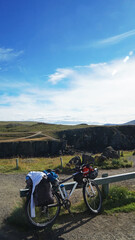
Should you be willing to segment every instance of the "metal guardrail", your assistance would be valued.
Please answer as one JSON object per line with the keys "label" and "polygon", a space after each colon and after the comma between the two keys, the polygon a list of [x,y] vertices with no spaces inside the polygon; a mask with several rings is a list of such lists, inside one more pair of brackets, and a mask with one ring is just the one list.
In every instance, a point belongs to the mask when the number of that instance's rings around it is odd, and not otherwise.
{"label": "metal guardrail", "polygon": [[108,174],[104,174],[103,173],[102,178],[99,178],[95,179],[95,181],[98,185],[102,185],[102,191],[105,197],[108,195],[109,191],[109,184],[112,183],[116,182],[123,181],[135,178],[135,172],[129,172],[131,173],[117,174],[119,175],[108,176]]}
{"label": "metal guardrail", "polygon": [[[116,182],[123,181],[135,178],[135,172],[130,172],[132,173],[117,174],[119,175],[108,176],[108,174],[107,173],[102,175],[102,177],[100,178],[98,178],[94,180],[98,185],[102,185],[102,192],[103,192],[105,196],[107,196],[109,192],[109,184],[112,183]],[[70,189],[71,189],[72,185],[76,182],[71,182],[67,183],[64,183],[65,186],[67,190]],[[78,186],[77,188],[83,187],[79,185]]]}
{"label": "metal guardrail", "polygon": [[132,173],[117,174],[119,175],[108,176],[108,174],[104,174],[103,173],[102,178],[99,178],[95,179],[95,182],[99,185],[107,184],[116,182],[123,181],[135,178],[135,172],[130,172]]}
{"label": "metal guardrail", "polygon": [[[135,172],[129,172],[131,173],[117,174],[119,175],[108,176],[108,174],[103,174],[101,178],[98,178],[94,180],[98,185],[102,185],[102,191],[105,197],[106,196],[107,196],[109,192],[109,184],[112,183],[116,182],[123,181],[135,178]],[[75,182],[67,182],[65,183],[64,184],[64,185],[66,189],[67,190],[71,190],[73,186],[71,186],[75,184]],[[27,193],[28,189],[20,189],[20,197],[25,197]],[[77,188],[81,188],[82,186],[83,185],[78,185]]]}

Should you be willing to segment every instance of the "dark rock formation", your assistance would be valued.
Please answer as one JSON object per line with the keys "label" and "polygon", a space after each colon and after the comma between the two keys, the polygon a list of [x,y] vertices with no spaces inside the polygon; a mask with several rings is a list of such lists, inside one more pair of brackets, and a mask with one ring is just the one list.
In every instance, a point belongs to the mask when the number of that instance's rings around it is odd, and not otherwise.
{"label": "dark rock formation", "polygon": [[103,151],[100,156],[96,156],[96,160],[98,161],[98,165],[100,165],[101,166],[105,160],[106,161],[108,159],[118,159],[120,156],[117,151],[116,151],[110,146],[108,147],[106,147]]}
{"label": "dark rock formation", "polygon": [[82,156],[82,164],[94,164],[95,160],[94,157],[92,157],[91,153],[83,153]]}
{"label": "dark rock formation", "polygon": [[1,142],[0,145],[0,158],[4,158],[19,157],[17,156],[24,157],[42,157],[52,155],[50,156],[57,155],[58,155],[60,150],[61,150],[62,152],[65,147],[65,142],[63,141],[55,140],[52,140],[48,141],[27,141],[9,142]]}
{"label": "dark rock formation", "polygon": [[[58,155],[60,150],[64,154],[72,154],[78,151],[85,152],[98,153],[103,151],[106,147],[111,146],[116,150],[135,150],[135,125],[122,125],[120,126],[99,126],[89,127],[78,129],[66,130],[57,132],[57,134],[61,140],[37,140],[6,142],[0,142],[0,158],[7,158],[20,156],[25,157],[41,157],[50,155],[50,156],[54,155]],[[66,144],[68,145],[66,148]]]}
{"label": "dark rock formation", "polygon": [[105,148],[102,154],[102,156],[103,156],[108,159],[110,158],[114,159],[112,158],[118,159],[119,158],[119,154],[116,152],[118,151],[116,151],[110,146],[106,148]]}
{"label": "dark rock formation", "polygon": [[105,158],[105,156],[101,154],[100,156],[96,157],[97,162],[98,160],[98,165],[101,166],[102,166],[103,162],[108,159],[107,158],[106,156]]}
{"label": "dark rock formation", "polygon": [[76,165],[81,165],[81,158],[78,156],[73,157],[71,160],[70,158],[69,164],[70,164],[73,165],[71,164]]}
{"label": "dark rock formation", "polygon": [[126,126],[122,125],[124,126],[100,126],[90,127],[79,129],[71,130],[67,130],[59,132],[59,137],[62,139],[66,139],[69,146],[73,146],[76,149],[83,151],[96,153],[97,152],[102,152],[106,147],[111,146],[116,150],[130,150],[135,148],[135,126]]}

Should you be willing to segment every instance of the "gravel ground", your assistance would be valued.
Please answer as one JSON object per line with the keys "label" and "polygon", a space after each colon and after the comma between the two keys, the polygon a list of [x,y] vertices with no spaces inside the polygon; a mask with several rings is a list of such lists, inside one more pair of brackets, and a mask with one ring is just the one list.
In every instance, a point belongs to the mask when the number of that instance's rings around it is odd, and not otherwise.
{"label": "gravel ground", "polygon": [[[129,213],[122,213],[116,214],[112,216],[100,215],[94,217],[88,213],[80,214],[74,214],[74,216],[68,215],[66,219],[54,230],[48,232],[44,231],[38,232],[21,232],[14,228],[5,224],[4,221],[12,212],[14,208],[21,200],[19,196],[19,190],[25,187],[25,174],[0,174],[0,236],[0,240],[15,240],[19,239],[22,240],[29,239],[36,240],[36,239],[40,240],[53,239],[65,240],[72,239],[76,240],[85,239],[95,240],[99,239],[103,240],[107,239],[108,240],[126,240],[128,239],[135,240],[135,212]],[[106,172],[110,175],[113,175],[128,172],[135,172],[135,165],[131,168],[127,169],[109,170],[99,171],[99,177]],[[126,185],[128,188],[135,189],[135,179],[134,179],[118,183],[121,185]],[[78,201],[80,194],[80,190],[76,190],[72,199],[72,203]],[[132,159],[135,164],[135,157],[132,157]],[[62,178],[66,176],[61,176]]]}

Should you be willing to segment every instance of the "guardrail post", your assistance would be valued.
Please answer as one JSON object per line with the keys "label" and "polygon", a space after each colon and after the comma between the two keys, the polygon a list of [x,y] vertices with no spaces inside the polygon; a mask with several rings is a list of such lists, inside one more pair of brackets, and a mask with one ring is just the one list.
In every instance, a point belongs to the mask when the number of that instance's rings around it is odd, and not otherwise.
{"label": "guardrail post", "polygon": [[[103,184],[102,187],[102,192],[104,197],[107,197],[109,192],[109,184],[107,183],[105,184]],[[102,174],[102,178],[108,177],[108,174],[106,173],[104,174]]]}
{"label": "guardrail post", "polygon": [[63,161],[62,157],[60,157],[61,167],[62,169],[63,167]]}
{"label": "guardrail post", "polygon": [[19,165],[19,159],[16,159],[16,168],[18,171]]}

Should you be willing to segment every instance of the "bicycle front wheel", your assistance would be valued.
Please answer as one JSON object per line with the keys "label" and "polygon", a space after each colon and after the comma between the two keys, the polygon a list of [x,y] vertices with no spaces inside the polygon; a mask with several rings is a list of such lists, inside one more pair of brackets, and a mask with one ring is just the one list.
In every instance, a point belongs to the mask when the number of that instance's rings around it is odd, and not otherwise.
{"label": "bicycle front wheel", "polygon": [[26,203],[26,215],[28,220],[31,225],[37,228],[43,228],[51,226],[54,222],[59,214],[61,205],[60,202],[60,200],[58,194],[54,193],[53,195],[54,203],[49,205],[41,206],[35,206],[35,216],[33,219],[31,216],[31,199],[29,198]]}
{"label": "bicycle front wheel", "polygon": [[86,181],[83,187],[83,196],[85,203],[88,208],[92,213],[96,213],[96,214],[100,212],[102,204],[102,200],[101,193],[98,186],[94,181],[89,180],[87,181]]}

